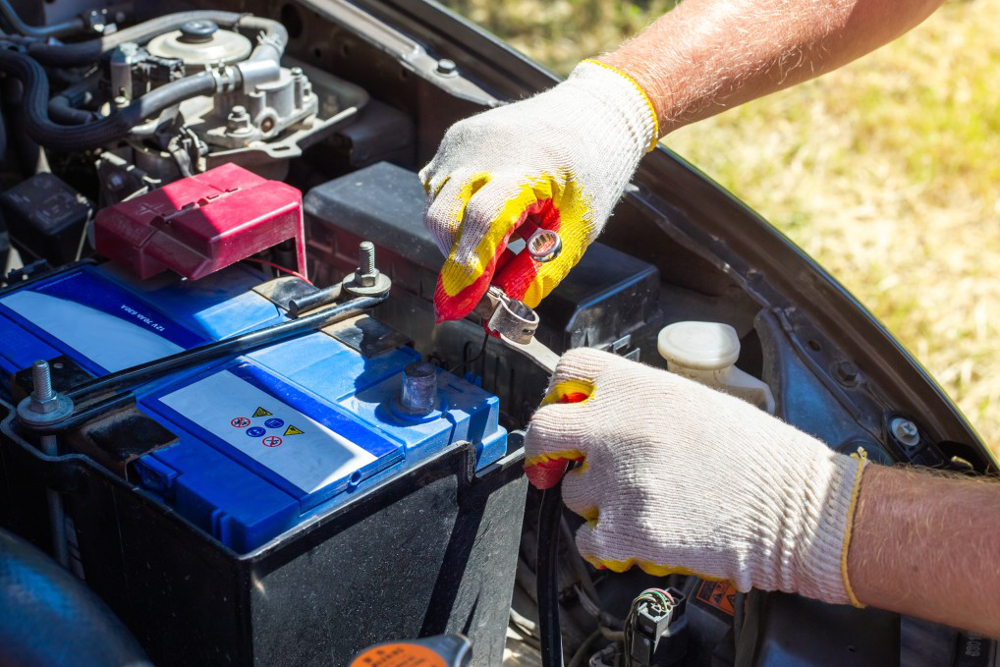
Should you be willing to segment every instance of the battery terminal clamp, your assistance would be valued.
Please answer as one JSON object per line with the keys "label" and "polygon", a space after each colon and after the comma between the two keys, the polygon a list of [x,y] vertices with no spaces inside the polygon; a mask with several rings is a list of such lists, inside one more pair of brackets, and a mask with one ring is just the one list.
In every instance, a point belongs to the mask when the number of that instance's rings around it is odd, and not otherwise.
{"label": "battery terminal clamp", "polygon": [[504,345],[526,356],[537,365],[550,374],[554,373],[559,357],[556,353],[534,337],[540,321],[536,312],[522,302],[507,296],[499,287],[491,286],[475,309],[475,313],[483,318],[487,330],[498,337]]}

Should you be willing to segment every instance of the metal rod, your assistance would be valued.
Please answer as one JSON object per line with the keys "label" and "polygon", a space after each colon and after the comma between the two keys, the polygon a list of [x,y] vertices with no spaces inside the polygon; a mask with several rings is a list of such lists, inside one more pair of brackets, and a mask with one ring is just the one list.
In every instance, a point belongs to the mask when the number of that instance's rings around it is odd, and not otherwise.
{"label": "metal rod", "polygon": [[288,314],[294,318],[298,318],[301,314],[337,300],[342,294],[342,284],[338,283],[334,285],[317,291],[307,295],[289,300],[288,305]]}
{"label": "metal rod", "polygon": [[180,352],[176,354],[125,369],[84,383],[66,393],[78,404],[83,398],[143,382],[150,379],[225,356],[240,354],[358,315],[384,302],[389,297],[388,293],[378,296],[358,297],[302,317]]}
{"label": "metal rod", "polygon": [[[69,562],[65,526],[65,517],[61,495],[52,488],[47,487],[46,492],[49,515],[53,555],[56,561],[64,567],[68,567]],[[46,435],[41,438],[41,447],[45,455],[52,457],[58,456],[57,440],[55,435]]]}

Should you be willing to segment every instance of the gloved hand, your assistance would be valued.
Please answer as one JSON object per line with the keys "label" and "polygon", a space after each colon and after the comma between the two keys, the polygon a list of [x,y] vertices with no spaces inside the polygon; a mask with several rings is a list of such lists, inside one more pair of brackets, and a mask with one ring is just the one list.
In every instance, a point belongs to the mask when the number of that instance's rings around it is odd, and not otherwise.
{"label": "gloved hand", "polygon": [[[424,222],[447,258],[438,281],[434,300],[439,321],[464,317],[475,307],[492,281],[510,296],[534,307],[567,275],[605,224],[645,152],[653,148],[658,137],[656,116],[651,103],[632,78],[596,61],[586,61],[577,66],[566,81],[530,99],[495,108],[459,122],[448,130],[435,157],[419,174],[429,195]],[[526,239],[538,227],[557,230],[562,239],[562,252],[551,262],[538,263],[523,252],[513,258],[503,253],[515,231]]]}
{"label": "gloved hand", "polygon": [[[579,551],[591,564],[619,572],[635,565],[656,576],[679,571],[732,582],[741,592],[754,588],[793,592],[834,603],[857,603],[847,578],[846,559],[855,504],[866,460],[835,453],[816,440],[747,403],[672,374],[594,350],[580,349],[564,354],[551,381],[549,394],[531,421],[525,440],[528,478],[553,484],[539,464],[560,459],[581,459],[584,465],[566,474],[561,491],[566,507],[589,520],[576,534]],[[586,393],[583,402],[559,404],[563,396]]]}

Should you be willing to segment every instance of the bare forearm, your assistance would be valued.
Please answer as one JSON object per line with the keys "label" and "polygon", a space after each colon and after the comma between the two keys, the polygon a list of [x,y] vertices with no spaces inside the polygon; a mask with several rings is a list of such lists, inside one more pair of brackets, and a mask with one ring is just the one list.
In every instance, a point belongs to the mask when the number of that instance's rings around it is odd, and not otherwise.
{"label": "bare forearm", "polygon": [[831,71],[894,39],[921,22],[941,4],[943,0],[685,0],[638,37],[599,59],[632,76],[650,97],[657,112],[661,134],[742,103]]}
{"label": "bare forearm", "polygon": [[866,604],[1000,637],[1000,567],[996,564],[1000,553],[1000,483],[936,476],[909,470],[869,465],[862,483],[848,557],[848,576],[858,600]]}

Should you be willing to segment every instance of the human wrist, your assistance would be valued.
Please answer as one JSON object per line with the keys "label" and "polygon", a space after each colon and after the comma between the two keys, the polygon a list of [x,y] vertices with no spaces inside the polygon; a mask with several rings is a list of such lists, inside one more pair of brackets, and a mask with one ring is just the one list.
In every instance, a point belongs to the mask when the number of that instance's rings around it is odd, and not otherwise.
{"label": "human wrist", "polygon": [[857,597],[851,582],[848,569],[848,559],[858,501],[868,459],[851,457],[825,450],[818,454],[811,464],[799,468],[799,497],[795,502],[800,504],[800,523],[791,541],[791,552],[782,554],[782,566],[794,568],[794,572],[781,574],[793,584],[780,587],[804,596],[836,604],[849,604],[859,607],[864,606]]}
{"label": "human wrist", "polygon": [[628,73],[598,59],[589,59],[583,61],[576,66],[570,75],[567,83],[587,88],[590,94],[614,116],[610,120],[626,129],[629,135],[635,138],[641,151],[640,155],[653,149],[660,136],[657,112],[652,100],[635,78]]}
{"label": "human wrist", "polygon": [[617,50],[601,55],[593,60],[614,69],[633,80],[649,101],[657,120],[657,140],[685,124],[678,120],[680,116],[673,103],[675,96],[669,84],[661,74],[662,68],[650,62],[627,44]]}

